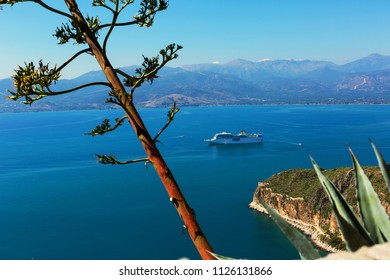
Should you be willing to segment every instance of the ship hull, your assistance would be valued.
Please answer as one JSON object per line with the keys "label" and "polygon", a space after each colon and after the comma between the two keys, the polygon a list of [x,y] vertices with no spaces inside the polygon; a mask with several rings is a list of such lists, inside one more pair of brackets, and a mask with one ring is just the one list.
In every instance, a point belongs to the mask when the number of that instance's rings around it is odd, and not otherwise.
{"label": "ship hull", "polygon": [[207,142],[212,145],[232,145],[247,144],[251,144],[262,143],[263,139],[262,135],[260,134],[242,134],[244,133],[238,134],[233,134],[225,132],[221,133],[217,133],[214,137],[215,138],[204,140]]}

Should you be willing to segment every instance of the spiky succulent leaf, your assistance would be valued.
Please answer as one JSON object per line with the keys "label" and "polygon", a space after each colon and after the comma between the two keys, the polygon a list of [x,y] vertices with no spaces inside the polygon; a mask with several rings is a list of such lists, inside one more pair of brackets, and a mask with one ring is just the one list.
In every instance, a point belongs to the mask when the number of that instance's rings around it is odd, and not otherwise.
{"label": "spiky succulent leaf", "polygon": [[321,256],[304,234],[295,228],[284,219],[271,207],[260,197],[257,193],[256,196],[259,201],[267,211],[271,217],[294,246],[298,251],[302,259],[307,259],[311,260],[315,259],[319,259]]}
{"label": "spiky succulent leaf", "polygon": [[390,194],[390,176],[387,169],[387,164],[384,159],[383,157],[373,142],[372,142],[370,138],[369,140],[374,150],[378,163],[379,166],[386,185]]}
{"label": "spiky succulent leaf", "polygon": [[209,252],[210,254],[218,260],[237,260],[233,258],[220,255],[213,252]]}
{"label": "spiky succulent leaf", "polygon": [[357,193],[357,198],[360,211],[364,224],[366,228],[370,234],[372,239],[376,244],[385,242],[390,241],[390,223],[389,218],[381,204],[381,203],[377,194],[373,188],[371,183],[360,164],[356,157],[351,148],[349,149],[352,159],[355,172],[356,183]]}
{"label": "spiky succulent leaf", "polygon": [[332,208],[335,213],[338,224],[346,242],[346,246],[349,251],[355,251],[363,246],[370,246],[374,244],[374,243],[369,234],[362,224],[360,220],[353,211],[337,188],[321,171],[320,167],[319,167],[312,157],[311,159],[312,163],[319,179],[321,183],[329,197],[331,204]]}

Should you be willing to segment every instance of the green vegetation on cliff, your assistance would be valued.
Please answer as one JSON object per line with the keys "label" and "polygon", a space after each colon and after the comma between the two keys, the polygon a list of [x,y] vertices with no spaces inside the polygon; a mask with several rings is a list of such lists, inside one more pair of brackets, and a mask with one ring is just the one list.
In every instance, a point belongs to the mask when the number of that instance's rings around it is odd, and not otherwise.
{"label": "green vegetation on cliff", "polygon": [[[308,202],[312,202],[312,205],[317,209],[324,206],[322,203],[329,204],[328,199],[319,181],[314,169],[292,169],[275,174],[263,182],[267,183],[274,193],[278,193],[292,197],[301,197]],[[356,205],[356,195],[354,173],[353,169],[348,167],[341,167],[339,168],[325,170],[324,173],[338,188],[345,197],[350,205]],[[364,167],[364,170],[372,183],[375,190],[383,203],[390,205],[390,195],[389,195],[379,167]]]}
{"label": "green vegetation on cliff", "polygon": [[[342,250],[346,247],[342,239],[328,197],[320,183],[314,169],[293,169],[278,173],[272,176],[265,181],[260,183],[257,192],[269,204],[277,211],[286,218],[291,219],[299,223],[311,225],[313,229],[317,229],[317,237],[319,240],[335,249]],[[345,198],[349,205],[353,205],[355,211],[359,216],[357,204],[354,169],[346,167],[342,167],[322,171],[340,191]],[[378,167],[364,167],[364,170],[371,182],[379,198],[387,213],[390,213],[390,196],[380,170]]]}

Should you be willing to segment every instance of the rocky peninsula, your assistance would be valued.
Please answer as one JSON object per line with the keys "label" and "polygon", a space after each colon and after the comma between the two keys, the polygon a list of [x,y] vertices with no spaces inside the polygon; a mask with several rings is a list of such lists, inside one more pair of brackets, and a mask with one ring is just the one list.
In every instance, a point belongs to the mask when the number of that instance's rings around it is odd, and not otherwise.
{"label": "rocky peninsula", "polygon": [[[283,217],[294,226],[304,232],[315,245],[321,249],[330,252],[342,251],[345,250],[345,245],[340,232],[328,198],[318,179],[314,169],[294,169],[281,172],[272,176],[263,182],[259,182],[252,201],[248,207],[267,214],[267,212],[258,201],[256,194],[260,196]],[[325,170],[324,173],[335,185],[358,214],[354,173],[352,168],[341,167],[329,170]],[[390,195],[386,187],[380,170],[376,167],[365,167],[364,169],[378,195],[383,206],[388,214],[390,213]]]}

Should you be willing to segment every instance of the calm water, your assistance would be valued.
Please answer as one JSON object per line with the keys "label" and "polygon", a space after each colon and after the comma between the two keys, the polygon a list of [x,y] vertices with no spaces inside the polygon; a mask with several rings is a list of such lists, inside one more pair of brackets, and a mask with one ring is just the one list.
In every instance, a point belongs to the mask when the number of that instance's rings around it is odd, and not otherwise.
{"label": "calm water", "polygon": [[[94,138],[84,135],[107,117],[121,117],[120,111],[82,111],[69,112],[0,114],[0,259],[174,259],[182,257],[199,258],[188,236],[183,233],[181,222],[152,168],[146,169],[143,163],[124,166],[97,165],[93,154],[115,154],[119,159],[128,160],[144,156],[131,130],[124,126],[114,133]],[[292,259],[300,257],[276,226],[266,217],[247,208],[258,181],[264,180],[273,174],[289,168],[310,168],[309,153],[324,167],[351,166],[347,145],[351,145],[363,165],[377,164],[367,138],[372,138],[386,158],[390,158],[390,106],[265,106],[261,107],[227,107],[183,108],[172,125],[161,137],[161,150],[182,188],[190,204],[195,210],[200,223],[215,251],[221,254],[238,258],[257,259]],[[203,139],[212,137],[214,133],[223,131],[238,132],[244,129],[248,132],[263,132],[264,144],[230,147],[208,146]],[[143,109],[141,112],[151,132],[157,132],[165,123],[167,109]]]}

